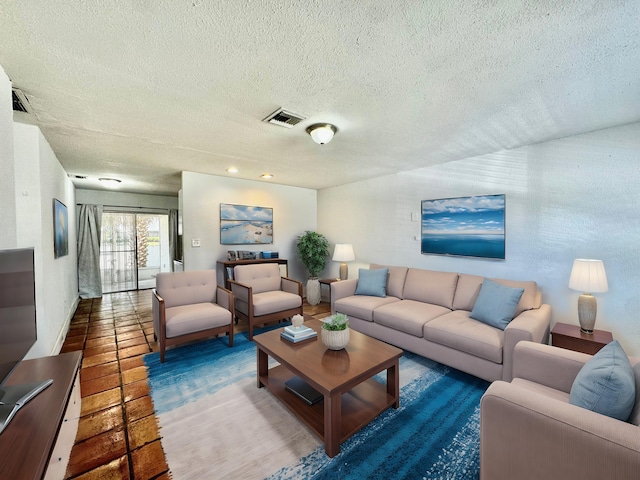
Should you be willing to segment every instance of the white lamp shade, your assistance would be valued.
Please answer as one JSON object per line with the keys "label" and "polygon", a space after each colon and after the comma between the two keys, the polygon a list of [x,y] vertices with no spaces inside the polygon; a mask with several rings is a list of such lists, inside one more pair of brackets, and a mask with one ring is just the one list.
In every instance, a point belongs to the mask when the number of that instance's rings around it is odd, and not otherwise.
{"label": "white lamp shade", "polygon": [[325,144],[331,141],[336,131],[336,127],[330,124],[316,124],[307,128],[307,131],[310,135],[313,140],[318,144]]}
{"label": "white lamp shade", "polygon": [[342,262],[346,262],[355,260],[355,256],[352,244],[336,244],[334,252],[332,259],[333,261]]}
{"label": "white lamp shade", "polygon": [[574,261],[569,283],[569,288],[586,293],[599,293],[608,291],[608,285],[603,260],[585,259],[576,259]]}

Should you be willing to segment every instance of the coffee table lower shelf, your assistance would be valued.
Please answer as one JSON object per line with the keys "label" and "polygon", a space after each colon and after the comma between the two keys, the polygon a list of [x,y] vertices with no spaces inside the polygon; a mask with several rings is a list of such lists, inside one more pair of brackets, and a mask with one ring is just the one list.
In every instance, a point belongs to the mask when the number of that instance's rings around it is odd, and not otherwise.
{"label": "coffee table lower shelf", "polygon": [[[347,392],[337,395],[341,402],[340,427],[340,444],[346,440],[389,407],[397,406],[397,399],[387,393],[387,386],[371,378],[357,385]],[[285,367],[280,365],[268,370],[268,375],[259,376],[259,383],[265,387],[296,415],[307,426],[327,444],[325,434],[325,403],[331,399],[326,395],[323,401],[310,406],[285,388],[285,382],[295,375]],[[327,450],[327,454],[331,457],[338,453],[340,445],[335,453]]]}

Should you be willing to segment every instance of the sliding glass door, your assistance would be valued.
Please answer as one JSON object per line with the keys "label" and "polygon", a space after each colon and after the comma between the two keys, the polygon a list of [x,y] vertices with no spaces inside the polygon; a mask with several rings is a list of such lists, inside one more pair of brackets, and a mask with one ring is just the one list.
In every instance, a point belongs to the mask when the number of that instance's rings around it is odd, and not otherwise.
{"label": "sliding glass door", "polygon": [[103,293],[107,293],[155,287],[155,275],[162,271],[170,271],[170,264],[168,225],[168,214],[150,214],[119,212],[104,212],[102,218],[101,245],[100,249],[101,259],[100,263]]}

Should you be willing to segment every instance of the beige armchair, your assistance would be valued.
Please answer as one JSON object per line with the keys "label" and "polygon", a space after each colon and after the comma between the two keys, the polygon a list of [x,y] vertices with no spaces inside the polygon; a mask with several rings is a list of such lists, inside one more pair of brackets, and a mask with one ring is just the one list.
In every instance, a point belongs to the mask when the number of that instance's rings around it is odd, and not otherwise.
{"label": "beige armchair", "polygon": [[228,335],[229,346],[233,346],[233,337],[234,329],[233,320],[234,300],[231,292],[217,285],[215,270],[166,273],[159,273],[156,278],[156,289],[153,290],[152,303],[154,334],[160,345],[160,361],[164,362],[166,347],[200,339],[205,339],[223,333]]}
{"label": "beige armchair", "polygon": [[255,326],[287,318],[297,314],[303,315],[302,302],[302,286],[301,282],[281,276],[278,264],[263,264],[239,265],[234,267],[234,280],[230,281],[235,303],[235,313],[236,317],[247,321],[249,326],[249,339],[253,340],[253,331]]}
{"label": "beige armchair", "polygon": [[494,382],[485,393],[481,401],[481,429],[480,454],[481,480],[596,479],[625,479],[640,478],[640,358],[630,358],[636,381],[636,403],[628,423],[570,404],[569,395],[574,379],[584,365],[592,356],[542,344],[521,341],[515,346],[513,380],[509,383],[502,381]]}

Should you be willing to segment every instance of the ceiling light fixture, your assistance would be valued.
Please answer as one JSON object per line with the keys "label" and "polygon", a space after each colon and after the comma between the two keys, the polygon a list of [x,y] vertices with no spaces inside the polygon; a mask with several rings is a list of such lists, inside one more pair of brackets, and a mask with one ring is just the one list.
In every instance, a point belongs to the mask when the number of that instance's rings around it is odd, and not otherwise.
{"label": "ceiling light fixture", "polygon": [[306,130],[310,135],[313,140],[318,144],[325,144],[331,141],[334,135],[337,131],[337,129],[334,125],[326,123],[320,123],[309,126]]}
{"label": "ceiling light fixture", "polygon": [[112,178],[103,177],[98,179],[99,181],[109,185],[110,186],[114,187],[121,183],[121,180],[113,178]]}
{"label": "ceiling light fixture", "polygon": [[273,178],[273,175],[269,173],[265,173],[261,175],[261,178],[265,179],[269,179]]}
{"label": "ceiling light fixture", "polygon": [[238,169],[235,167],[230,167],[225,170],[229,173],[233,173],[232,174],[238,173]]}

